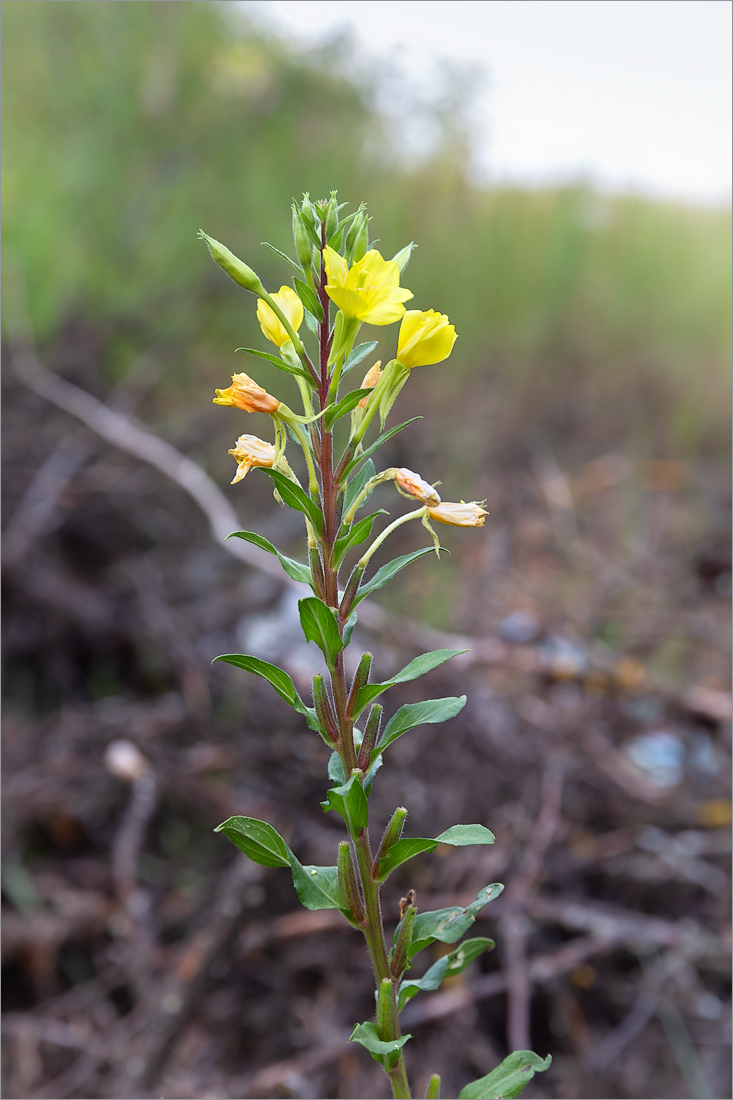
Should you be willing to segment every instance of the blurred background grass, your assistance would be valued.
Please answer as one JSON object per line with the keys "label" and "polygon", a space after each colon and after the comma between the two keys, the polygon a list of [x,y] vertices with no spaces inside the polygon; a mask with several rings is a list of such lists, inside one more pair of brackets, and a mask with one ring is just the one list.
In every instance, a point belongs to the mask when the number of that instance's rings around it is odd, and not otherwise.
{"label": "blurred background grass", "polygon": [[469,181],[468,104],[457,89],[451,111],[437,119],[435,149],[419,166],[407,165],[375,103],[375,88],[349,78],[349,44],[336,42],[313,53],[299,51],[253,27],[235,4],[7,3],[3,12],[3,255],[6,308],[12,310],[12,282],[22,273],[38,338],[47,347],[71,317],[81,317],[103,335],[100,387],[119,379],[141,346],[184,323],[188,334],[174,373],[180,409],[204,399],[200,359],[220,359],[225,377],[234,362],[232,348],[256,338],[253,303],[218,278],[194,235],[199,224],[244,257],[272,287],[288,280],[288,271],[259,244],[264,239],[288,250],[288,200],[306,190],[318,197],[337,187],[343,202],[367,201],[387,256],[413,238],[420,246],[406,279],[419,306],[448,312],[461,338],[449,365],[419,376],[428,404],[440,408],[447,436],[455,433],[468,392],[484,407],[488,422],[498,406],[526,445],[548,437],[561,448],[584,439],[591,448],[628,448],[646,455],[686,457],[724,453],[727,445],[730,337],[729,212],[597,194],[582,184],[538,191],[476,186]]}

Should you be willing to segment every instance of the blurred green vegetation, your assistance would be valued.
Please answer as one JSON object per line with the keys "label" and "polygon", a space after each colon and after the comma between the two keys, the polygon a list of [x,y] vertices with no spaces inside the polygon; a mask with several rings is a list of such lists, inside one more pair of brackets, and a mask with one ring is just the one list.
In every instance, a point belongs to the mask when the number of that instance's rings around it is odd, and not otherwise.
{"label": "blurred green vegetation", "polygon": [[[420,244],[404,280],[415,293],[414,306],[447,311],[461,337],[448,366],[420,374],[421,394],[443,411],[446,433],[469,419],[476,438],[493,431],[497,440],[537,438],[562,448],[571,437],[583,435],[595,455],[604,447],[693,457],[727,448],[730,338],[730,212],[687,208],[630,197],[607,198],[582,185],[535,191],[472,184],[460,110],[452,132],[441,119],[442,142],[419,168],[403,164],[397,137],[376,110],[369,79],[350,76],[348,42],[303,52],[252,25],[238,5],[201,2],[7,2],[2,5],[3,261],[8,310],[15,281],[21,272],[39,340],[47,349],[74,315],[98,327],[108,347],[100,362],[100,388],[112,382],[147,344],[180,323],[188,335],[176,378],[184,403],[199,399],[202,356],[223,385],[230,370],[248,369],[231,349],[259,339],[252,301],[220,275],[195,235],[199,225],[233,249],[274,288],[290,279],[287,267],[259,244],[265,239],[289,251],[289,200],[307,189],[315,198],[337,187],[342,201],[368,203],[382,251],[389,257],[412,238]],[[485,453],[478,444],[464,456],[468,463]]]}

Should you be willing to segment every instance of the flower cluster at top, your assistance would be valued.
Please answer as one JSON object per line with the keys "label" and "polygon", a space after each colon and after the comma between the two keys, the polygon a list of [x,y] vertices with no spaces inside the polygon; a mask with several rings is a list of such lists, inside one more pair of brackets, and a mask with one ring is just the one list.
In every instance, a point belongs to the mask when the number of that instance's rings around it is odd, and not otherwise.
{"label": "flower cluster at top", "polygon": [[[295,261],[287,257],[297,273],[293,283],[269,294],[255,272],[221,244],[201,231],[213,258],[234,281],[257,296],[256,314],[263,335],[277,350],[279,356],[246,348],[295,378],[303,400],[303,415],[298,414],[243,372],[234,374],[229,387],[216,390],[215,403],[250,412],[268,413],[274,421],[275,444],[242,434],[231,451],[238,464],[235,483],[254,467],[274,468],[293,482],[299,481],[283,456],[289,433],[302,447],[308,468],[311,498],[316,499],[319,489],[316,456],[320,462],[323,436],[332,432],[335,421],[350,414],[350,436],[335,476],[339,492],[346,486],[339,481],[359,460],[366,431],[378,413],[382,430],[393,404],[415,368],[439,363],[450,357],[457,335],[447,316],[432,309],[406,309],[414,294],[399,283],[415,244],[410,244],[388,260],[368,244],[368,217],[363,204],[354,214],[341,218],[335,191],[327,202],[312,203],[307,195],[291,207]],[[459,526],[482,526],[486,513],[477,502],[443,503],[435,489],[418,475],[403,468],[386,471],[370,481],[393,480],[401,494],[417,500],[423,506],[416,512],[430,530],[428,520]],[[383,369],[377,361],[367,370],[358,392],[339,401],[339,385],[343,375],[377,344],[353,345],[361,324],[385,326],[400,322],[395,355]],[[318,354],[311,359],[301,336],[303,322],[318,340]],[[353,521],[354,506],[345,520]]]}

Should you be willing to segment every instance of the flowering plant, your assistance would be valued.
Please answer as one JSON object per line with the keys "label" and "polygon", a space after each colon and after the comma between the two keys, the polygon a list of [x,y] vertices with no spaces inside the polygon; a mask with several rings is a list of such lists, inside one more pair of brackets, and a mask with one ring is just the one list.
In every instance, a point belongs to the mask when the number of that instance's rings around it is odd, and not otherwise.
{"label": "flowering plant", "polygon": [[[466,696],[435,699],[402,706],[384,723],[381,697],[391,686],[414,680],[461,653],[447,648],[420,655],[385,683],[371,683],[372,653],[363,653],[349,683],[344,656],[351,641],[360,601],[391,581],[403,569],[441,545],[430,521],[462,527],[482,527],[487,513],[479,502],[443,502],[435,487],[413,470],[391,467],[377,473],[372,457],[383,444],[412,421],[385,428],[389,411],[414,368],[444,361],[451,353],[457,335],[445,314],[404,308],[412,293],[399,285],[413,244],[388,261],[368,245],[368,220],[364,206],[343,219],[335,192],[328,201],[293,203],[292,222],[296,261],[281,254],[296,270],[294,285],[269,294],[253,270],[200,230],[214,259],[239,285],[258,296],[257,316],[264,335],[281,354],[246,349],[297,378],[304,410],[298,415],[244,373],[234,374],[230,388],[216,390],[215,403],[270,414],[274,428],[274,443],[244,433],[230,451],[237,463],[234,483],[258,467],[272,478],[277,501],[303,515],[308,563],[283,556],[270,542],[252,531],[234,534],[276,555],[290,577],[312,591],[298,602],[304,638],[320,647],[325,668],[313,678],[312,700],[305,702],[287,672],[253,655],[229,654],[216,658],[264,678],[326,744],[330,785],[321,806],[343,817],[346,833],[332,866],[304,866],[270,823],[238,815],[217,826],[245,855],[264,866],[289,868],[300,902],[308,909],[336,908],[364,936],[375,976],[376,1018],[356,1025],[351,1036],[386,1070],[394,1097],[411,1097],[403,1050],[411,1035],[401,1033],[400,1013],[411,998],[460,973],[494,942],[482,936],[460,942],[482,908],[499,895],[502,884],[489,884],[470,905],[419,913],[412,890],[400,905],[400,919],[388,946],[380,902],[381,887],[398,866],[441,845],[461,846],[493,844],[494,836],[483,824],[458,824],[432,838],[402,837],[407,808],[397,806],[375,850],[370,837],[369,797],[387,748],[398,738],[421,724],[446,722],[464,707]],[[551,1063],[528,1051],[518,1051],[488,1075],[465,1086],[460,1098],[516,1097],[529,1079]],[[354,345],[361,322],[384,326],[401,321],[396,356],[383,368],[374,362],[359,387],[339,396],[342,377],[374,352],[376,341]],[[417,518],[431,535],[433,545],[395,558],[369,575],[370,558],[398,527]],[[377,512],[356,518],[378,484],[389,483],[419,506],[397,518],[372,539]],[[453,946],[419,977],[410,976],[417,955],[436,941]],[[289,440],[302,452],[308,484],[303,484],[284,455]],[[347,417],[348,435],[341,455],[336,455],[334,427]],[[298,335],[303,320],[317,343],[312,357]],[[341,571],[351,551],[367,544],[348,573]],[[440,1078],[432,1075],[426,1096],[439,1097]],[[381,430],[370,444],[365,438],[378,413]]]}

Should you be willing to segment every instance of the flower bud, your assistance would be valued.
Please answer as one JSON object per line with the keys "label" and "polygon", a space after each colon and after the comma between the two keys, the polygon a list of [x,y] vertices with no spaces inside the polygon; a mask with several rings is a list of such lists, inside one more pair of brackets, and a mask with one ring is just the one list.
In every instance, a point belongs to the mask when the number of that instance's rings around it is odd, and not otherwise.
{"label": "flower bud", "polygon": [[225,389],[217,389],[213,403],[240,408],[248,412],[263,412],[271,414],[276,413],[282,403],[275,398],[251,379],[245,372],[232,375],[232,385]]}
{"label": "flower bud", "polygon": [[337,193],[332,191],[325,213],[325,225],[327,242],[330,242],[337,230],[339,222],[338,215]]}
{"label": "flower bud", "polygon": [[405,807],[398,807],[395,811],[386,828],[372,866],[372,880],[379,882],[382,877],[380,863],[394,843],[400,839],[408,811]]}
{"label": "flower bud", "polygon": [[381,704],[373,704],[367,720],[357,761],[357,766],[367,775],[370,756],[376,745],[380,729],[383,708]]}
{"label": "flower bud", "polygon": [[395,468],[395,482],[397,486],[409,495],[416,498],[426,505],[435,506],[440,505],[441,499],[435,488],[425,481],[417,474],[406,468]]}
{"label": "flower bud", "polygon": [[354,712],[358,692],[368,683],[373,657],[370,652],[363,653],[353,679],[346,706],[346,713],[347,717],[351,717]]}
{"label": "flower bud", "polygon": [[429,518],[448,525],[474,527],[483,527],[485,516],[489,514],[478,502],[471,502],[449,503],[445,502],[435,506],[429,506]]}
{"label": "flower bud", "polygon": [[264,289],[256,273],[239,259],[227,248],[200,229],[197,234],[199,238],[205,240],[213,259],[237,284],[257,295]]}
{"label": "flower bud", "polygon": [[323,732],[334,745],[338,742],[338,730],[337,723],[325,685],[323,674],[318,674],[313,677],[313,693],[314,707]]}
{"label": "flower bud", "polygon": [[295,251],[298,261],[307,273],[311,260],[311,251],[312,247],[309,235],[304,224],[302,212],[295,202],[292,205],[292,228]]}
{"label": "flower bud", "polygon": [[395,946],[391,954],[390,963],[390,970],[395,979],[399,980],[408,965],[408,950],[411,943],[417,909],[416,905],[409,905],[402,920]]}
{"label": "flower bud", "polygon": [[363,203],[359,210],[353,218],[347,233],[345,243],[345,253],[351,263],[353,259],[352,254],[356,240],[362,230],[365,220],[365,209]]}
{"label": "flower bud", "polygon": [[357,263],[364,258],[368,250],[368,223],[369,219],[365,216],[360,225],[353,244],[353,253],[351,259],[351,263]]}
{"label": "flower bud", "polygon": [[393,984],[391,978],[383,978],[378,988],[377,1002],[376,1025],[380,1039],[385,1042],[394,1038],[397,1033],[397,1015]]}
{"label": "flower bud", "polygon": [[352,572],[341,600],[339,607],[339,618],[344,623],[348,618],[360,585],[364,570],[359,568],[357,564]]}
{"label": "flower bud", "polygon": [[393,258],[398,267],[401,274],[405,269],[408,263],[412,252],[417,246],[415,242],[411,242],[396,254]]}
{"label": "flower bud", "polygon": [[427,1088],[425,1100],[440,1100],[440,1093],[441,1079],[439,1074],[434,1074],[430,1077]]}
{"label": "flower bud", "polygon": [[366,921],[366,916],[364,904],[356,877],[350,845],[348,841],[341,841],[339,845],[337,869],[339,889],[341,896],[354,918],[356,923],[363,925]]}

